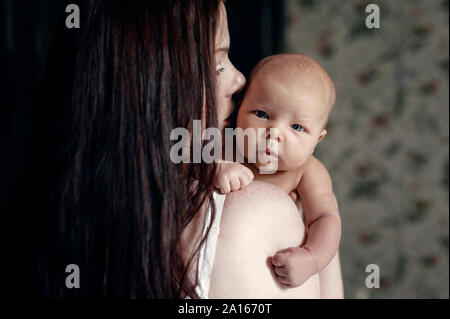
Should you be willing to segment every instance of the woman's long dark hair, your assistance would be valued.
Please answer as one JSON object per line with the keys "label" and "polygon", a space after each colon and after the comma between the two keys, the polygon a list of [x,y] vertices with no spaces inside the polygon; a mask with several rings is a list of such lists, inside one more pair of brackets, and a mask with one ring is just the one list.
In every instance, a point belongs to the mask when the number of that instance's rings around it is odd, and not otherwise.
{"label": "woman's long dark hair", "polygon": [[[90,0],[79,3],[81,15],[81,29],[67,29],[61,25],[50,53],[42,94],[42,104],[36,111],[33,155],[25,188],[33,214],[27,215],[36,226],[31,238],[34,246],[25,252],[36,252],[28,269],[36,268],[28,273],[29,282],[40,296],[55,298],[105,297],[112,298],[178,298],[182,291],[195,297],[194,284],[186,274],[187,265],[183,258],[180,242],[182,231],[206,201],[212,203],[212,182],[216,167],[204,164],[191,165],[182,170],[170,160],[170,132],[175,127],[188,127],[193,119],[206,118],[206,127],[216,127],[216,84],[214,54],[215,33],[218,22],[220,0],[113,0]],[[69,263],[80,266],[80,289],[68,289],[65,284]],[[2,292],[6,295],[14,281],[4,273]],[[14,267],[3,266],[8,272]]]}

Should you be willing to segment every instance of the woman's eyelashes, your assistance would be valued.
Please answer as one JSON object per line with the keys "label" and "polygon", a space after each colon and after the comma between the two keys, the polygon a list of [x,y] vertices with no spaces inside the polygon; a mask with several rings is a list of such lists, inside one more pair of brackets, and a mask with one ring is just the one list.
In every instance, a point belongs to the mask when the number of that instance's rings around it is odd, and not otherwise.
{"label": "woman's eyelashes", "polygon": [[217,69],[216,71],[218,75],[222,74],[223,72],[224,74],[225,68],[223,65],[226,61],[228,58],[228,54],[224,57],[223,57],[217,65]]}
{"label": "woman's eyelashes", "polygon": [[257,111],[254,111],[255,115],[259,118],[264,119],[269,119],[269,117],[267,113],[263,111],[259,110],[255,110]]}
{"label": "woman's eyelashes", "polygon": [[217,73],[218,75],[222,74],[225,70],[225,68],[221,65],[219,65],[217,69]]}

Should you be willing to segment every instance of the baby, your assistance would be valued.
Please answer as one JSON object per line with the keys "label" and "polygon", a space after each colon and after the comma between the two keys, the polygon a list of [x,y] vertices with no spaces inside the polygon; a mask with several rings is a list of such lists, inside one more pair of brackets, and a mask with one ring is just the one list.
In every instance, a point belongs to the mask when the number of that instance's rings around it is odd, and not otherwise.
{"label": "baby", "polygon": [[327,132],[325,127],[335,100],[335,91],[333,83],[326,71],[312,58],[298,54],[280,54],[263,59],[253,70],[249,80],[249,84],[237,116],[237,127],[243,130],[250,128],[255,130],[255,137],[247,137],[247,142],[238,134],[237,139],[239,149],[247,163],[241,164],[233,162],[221,163],[215,179],[216,186],[223,193],[237,190],[245,186],[255,179],[274,184],[284,190],[295,200],[298,194],[301,200],[307,233],[306,243],[299,247],[292,247],[277,252],[272,259],[275,274],[279,282],[289,287],[296,287],[304,283],[307,279],[323,270],[333,258],[338,250],[341,233],[341,223],[333,191],[330,177],[326,169],[320,161],[312,155],[318,142],[324,138]]}

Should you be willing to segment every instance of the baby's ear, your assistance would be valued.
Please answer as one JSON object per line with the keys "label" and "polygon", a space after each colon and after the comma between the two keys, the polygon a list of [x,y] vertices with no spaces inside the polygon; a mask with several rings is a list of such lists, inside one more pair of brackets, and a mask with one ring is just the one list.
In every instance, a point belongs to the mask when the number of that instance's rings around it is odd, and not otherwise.
{"label": "baby's ear", "polygon": [[318,139],[318,143],[319,142],[326,136],[327,132],[327,130],[325,129],[323,129]]}

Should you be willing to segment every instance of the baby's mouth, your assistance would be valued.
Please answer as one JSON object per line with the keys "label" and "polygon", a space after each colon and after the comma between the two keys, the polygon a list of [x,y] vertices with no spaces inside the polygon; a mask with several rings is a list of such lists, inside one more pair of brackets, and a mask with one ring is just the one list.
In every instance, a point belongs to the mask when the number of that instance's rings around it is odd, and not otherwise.
{"label": "baby's mouth", "polygon": [[258,152],[258,157],[260,161],[265,163],[269,162],[273,162],[278,161],[278,155],[274,152],[268,149],[261,151]]}

